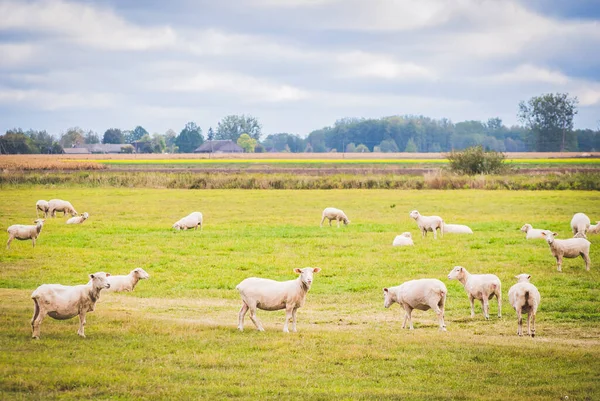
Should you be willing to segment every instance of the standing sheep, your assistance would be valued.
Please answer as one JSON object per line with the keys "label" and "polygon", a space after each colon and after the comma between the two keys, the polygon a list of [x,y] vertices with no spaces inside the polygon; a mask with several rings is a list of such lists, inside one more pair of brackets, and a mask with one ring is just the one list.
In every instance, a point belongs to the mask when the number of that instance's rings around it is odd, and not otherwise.
{"label": "standing sheep", "polygon": [[33,222],[37,225],[13,225],[8,227],[7,231],[9,235],[6,247],[10,250],[10,245],[13,239],[22,240],[32,239],[32,247],[35,247],[36,239],[40,234],[42,230],[45,219],[37,219]]}
{"label": "standing sheep", "polygon": [[202,232],[203,217],[202,213],[198,212],[192,212],[187,216],[179,220],[173,224],[172,228],[179,230],[185,230],[193,228],[197,230],[198,226],[200,226]]}
{"label": "standing sheep", "polygon": [[463,267],[459,266],[455,266],[452,271],[448,274],[448,280],[457,279],[464,287],[467,293],[471,307],[471,318],[475,317],[474,308],[474,299],[481,300],[485,318],[489,320],[489,301],[496,295],[498,306],[498,318],[501,318],[501,307],[502,303],[501,282],[497,276],[492,274],[471,274]]}
{"label": "standing sheep", "polygon": [[321,228],[325,219],[329,219],[329,224],[331,227],[331,221],[336,219],[338,229],[340,226],[340,221],[342,221],[345,225],[349,225],[350,221],[343,211],[339,209],[331,207],[323,209],[322,215],[322,219],[320,224]]}
{"label": "standing sheep", "polygon": [[302,269],[296,268],[294,272],[301,275],[296,279],[282,282],[261,278],[248,278],[239,283],[236,287],[241,296],[243,303],[238,316],[238,329],[243,332],[244,317],[248,310],[250,311],[250,318],[259,331],[264,331],[262,324],[256,315],[256,309],[267,310],[275,310],[286,309],[285,323],[283,328],[283,332],[289,332],[288,325],[290,318],[292,319],[292,331],[296,333],[296,313],[298,308],[303,306],[305,301],[306,296],[311,287],[314,273],[318,273],[322,269],[318,268],[307,267]]}
{"label": "standing sheep", "polygon": [[597,221],[596,224],[590,226],[588,230],[588,234],[599,234],[600,232],[600,221]]}
{"label": "standing sheep", "polygon": [[392,245],[395,246],[413,246],[414,244],[411,233],[409,232],[405,232],[400,235],[396,236],[394,240]]}
{"label": "standing sheep", "polygon": [[410,330],[413,330],[412,318],[411,316],[413,309],[426,311],[433,308],[438,318],[440,331],[446,331],[446,326],[444,320],[445,303],[447,292],[446,286],[439,280],[435,279],[418,279],[405,282],[399,286],[397,286],[383,289],[384,293],[384,307],[389,308],[395,301],[405,309],[405,315],[402,327],[404,329],[408,320]]}
{"label": "standing sheep", "polygon": [[141,268],[136,268],[127,275],[112,275],[107,279],[111,287],[106,291],[110,292],[114,292],[133,291],[139,280],[147,279],[151,276]]}
{"label": "standing sheep", "polygon": [[36,216],[39,217],[39,211],[43,212],[44,214],[44,218],[47,218],[48,216],[49,205],[48,201],[44,200],[38,200],[36,203]]}
{"label": "standing sheep", "polygon": [[66,223],[67,224],[80,224],[87,220],[89,218],[89,214],[86,212],[85,212],[79,216],[69,218]]}
{"label": "standing sheep", "polygon": [[432,231],[434,235],[434,239],[437,239],[437,229],[440,229],[440,234],[443,238],[444,228],[444,223],[442,218],[438,216],[422,216],[416,209],[410,212],[409,216],[415,220],[418,226],[422,233],[422,237],[425,237],[428,231]]}
{"label": "standing sheep", "polygon": [[552,254],[557,259],[557,270],[562,272],[562,263],[563,257],[570,258],[574,258],[581,256],[584,260],[587,272],[589,271],[591,262],[589,255],[590,243],[586,238],[571,238],[562,240],[553,238],[558,235],[557,234],[547,230],[542,233],[550,247]]}
{"label": "standing sheep", "polygon": [[529,282],[531,276],[527,274],[521,274],[514,277],[518,279],[517,284],[513,285],[509,290],[508,295],[510,304],[516,310],[518,321],[518,329],[517,333],[519,336],[523,336],[522,325],[522,312],[527,313],[528,317],[528,333],[531,337],[535,337],[535,317],[540,303],[541,297],[537,288]]}
{"label": "standing sheep", "polygon": [[576,213],[573,217],[570,223],[574,238],[586,238],[586,234],[589,228],[591,223],[589,217],[583,213]]}
{"label": "standing sheep", "polygon": [[542,234],[542,232],[547,230],[541,229],[534,229],[531,224],[526,224],[521,227],[520,231],[521,231],[526,233],[526,239],[545,239],[545,238]]}
{"label": "standing sheep", "polygon": [[51,217],[55,217],[57,212],[63,212],[65,217],[69,212],[72,216],[76,216],[78,214],[70,202],[63,200],[57,199],[53,199],[48,202],[48,211]]}

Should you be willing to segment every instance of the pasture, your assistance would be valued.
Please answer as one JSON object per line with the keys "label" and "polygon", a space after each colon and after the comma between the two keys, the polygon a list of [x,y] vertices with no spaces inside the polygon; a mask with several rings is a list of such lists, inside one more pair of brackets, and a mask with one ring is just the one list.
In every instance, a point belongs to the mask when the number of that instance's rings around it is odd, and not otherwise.
{"label": "pasture", "polygon": [[[582,258],[565,260],[561,274],[544,240],[527,240],[519,228],[525,223],[559,232],[559,238],[571,237],[569,223],[574,212],[584,211],[593,221],[600,220],[600,193],[591,191],[369,190],[200,190],[31,186],[5,186],[0,192],[0,227],[4,235],[0,256],[0,399],[367,399],[488,400],[511,399],[546,400],[600,400],[600,235],[590,236],[592,269],[586,273]],[[140,282],[132,294],[103,294],[94,312],[87,314],[86,339],[77,337],[78,320],[43,320],[40,341],[31,340],[32,291],[41,283],[84,284],[88,274],[100,271],[123,274],[142,266],[152,277]],[[258,312],[267,332],[258,333],[247,316],[244,333],[236,331],[240,299],[235,287],[243,278],[254,276],[283,280],[295,279],[294,267],[320,267],[304,307],[298,310],[298,333],[282,334],[284,312]],[[400,306],[383,309],[382,288],[423,277],[439,278],[448,286],[445,333],[438,331],[434,312],[413,312],[414,331],[402,330]],[[90,212],[90,219],[82,225],[68,227],[62,217],[47,220],[34,250],[30,241],[14,241],[9,251],[4,249],[8,224],[27,224],[35,218],[35,201],[52,198],[69,199],[80,213]],[[503,281],[503,319],[496,318],[496,300],[490,302],[490,321],[485,321],[478,303],[474,320],[469,317],[469,302],[461,283],[445,278],[454,265],[463,265],[472,273],[494,272]],[[518,273],[529,273],[542,296],[534,338],[516,336],[517,320],[506,296]],[[468,224],[476,234],[421,238],[409,211],[441,215],[447,223]],[[352,221],[348,227],[318,227],[325,206],[341,207]],[[205,230],[176,232],[169,228],[177,219],[197,210],[205,215]],[[391,247],[392,238],[405,230],[413,233],[415,247]]]}

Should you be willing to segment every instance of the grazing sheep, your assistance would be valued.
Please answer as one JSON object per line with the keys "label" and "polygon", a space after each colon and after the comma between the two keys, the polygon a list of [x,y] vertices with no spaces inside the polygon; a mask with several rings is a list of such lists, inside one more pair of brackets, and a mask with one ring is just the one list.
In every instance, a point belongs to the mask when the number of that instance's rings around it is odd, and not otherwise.
{"label": "grazing sheep", "polygon": [[345,225],[349,225],[350,221],[343,211],[339,209],[331,207],[328,207],[323,210],[322,214],[322,218],[320,226],[322,227],[324,221],[327,219],[329,220],[329,224],[331,227],[331,221],[336,219],[338,229],[340,226],[340,221],[342,221]]}
{"label": "grazing sheep", "polygon": [[286,314],[285,323],[283,328],[283,332],[289,332],[288,325],[290,318],[292,319],[292,331],[296,333],[296,313],[298,308],[304,305],[306,296],[311,287],[313,278],[313,273],[317,273],[322,270],[318,268],[307,267],[302,269],[296,268],[294,272],[301,275],[296,279],[282,282],[273,280],[260,278],[247,278],[237,285],[236,288],[240,293],[243,303],[239,313],[239,319],[238,330],[243,331],[244,316],[249,309],[250,313],[250,318],[260,332],[265,330],[262,325],[256,314],[256,309],[267,310],[275,310],[286,309]]}
{"label": "grazing sheep", "polygon": [[444,223],[442,218],[438,216],[422,216],[416,209],[410,212],[409,216],[415,220],[418,226],[422,233],[422,237],[425,237],[428,231],[433,231],[434,239],[437,239],[437,233],[436,229],[439,229],[442,237],[444,232]]}
{"label": "grazing sheep", "polygon": [[53,199],[48,202],[48,211],[51,217],[55,217],[57,212],[63,212],[65,217],[69,212],[72,216],[76,216],[78,214],[70,202],[63,200],[57,199]]}
{"label": "grazing sheep", "polygon": [[473,232],[471,228],[465,225],[453,224],[444,224],[443,232],[446,233],[467,234],[473,234]]}
{"label": "grazing sheep", "polygon": [[526,233],[526,239],[545,239],[545,238],[542,234],[542,232],[547,230],[541,229],[534,229],[531,224],[526,224],[521,227],[520,231],[521,231]]}
{"label": "grazing sheep", "polygon": [[550,247],[552,254],[557,259],[557,270],[562,272],[562,263],[563,257],[570,258],[575,258],[580,256],[584,259],[587,271],[589,271],[591,262],[589,255],[590,245],[591,244],[586,238],[571,238],[562,240],[553,238],[558,235],[557,234],[547,230],[542,233]]}
{"label": "grazing sheep", "polygon": [[44,218],[47,218],[48,216],[49,205],[48,201],[44,200],[38,200],[36,203],[36,216],[40,217],[39,216],[39,211],[43,212],[44,214]]}
{"label": "grazing sheep", "polygon": [[397,287],[384,288],[384,307],[389,308],[395,301],[405,309],[405,315],[402,328],[405,328],[408,319],[410,330],[413,330],[412,317],[411,319],[412,310],[416,309],[425,311],[431,309],[435,311],[439,321],[439,329],[446,332],[446,326],[444,320],[444,313],[447,290],[445,284],[436,279],[418,279],[405,282]]}
{"label": "grazing sheep", "polygon": [[396,236],[394,240],[392,245],[395,246],[413,246],[414,244],[411,233],[409,232],[405,232],[400,235]]}
{"label": "grazing sheep", "polygon": [[535,318],[540,302],[541,297],[537,288],[529,282],[531,276],[527,274],[521,274],[514,277],[518,279],[517,284],[513,285],[509,290],[508,295],[510,304],[516,310],[518,321],[518,329],[517,333],[519,336],[523,336],[522,325],[522,312],[527,313],[528,333],[531,337],[535,337]]}
{"label": "grazing sheep", "polygon": [[110,289],[106,291],[111,292],[133,291],[139,280],[143,279],[147,279],[150,277],[148,273],[141,268],[136,268],[127,275],[112,275],[108,277],[108,281],[110,285]]}
{"label": "grazing sheep", "polygon": [[194,228],[196,231],[199,225],[202,231],[203,217],[202,213],[198,212],[192,212],[192,213],[173,224],[172,228],[179,230],[185,230]]}
{"label": "grazing sheep", "polygon": [[457,279],[464,287],[467,293],[471,307],[471,318],[475,317],[474,308],[474,299],[481,300],[485,318],[489,320],[489,301],[496,295],[498,306],[498,318],[501,318],[501,307],[502,303],[501,282],[497,276],[492,274],[471,274],[463,267],[459,266],[455,266],[452,271],[448,274],[448,280]]}
{"label": "grazing sheep", "polygon": [[8,227],[7,231],[9,235],[6,247],[10,250],[10,245],[13,239],[22,240],[32,239],[32,246],[35,247],[36,239],[40,234],[42,230],[45,219],[37,219],[33,222],[37,225],[13,225]]}
{"label": "grazing sheep", "polygon": [[66,223],[67,224],[80,224],[82,223],[89,218],[89,214],[86,212],[85,212],[79,216],[69,218]]}
{"label": "grazing sheep", "polygon": [[600,221],[597,221],[596,224],[590,226],[588,230],[588,234],[599,234],[600,232]]}
{"label": "grazing sheep", "polygon": [[40,326],[42,321],[46,315],[58,320],[63,320],[72,318],[79,315],[80,323],[78,333],[81,337],[85,337],[84,328],[86,321],[85,317],[87,312],[92,312],[99,297],[101,289],[111,287],[106,278],[110,276],[110,273],[99,272],[94,274],[90,274],[91,281],[87,284],[74,286],[66,286],[58,284],[44,284],[40,286],[32,293],[31,297],[34,302],[34,314],[31,322],[32,328],[32,338],[39,339],[40,333]]}
{"label": "grazing sheep", "polygon": [[590,227],[590,220],[588,216],[583,213],[576,213],[573,217],[570,224],[573,232],[574,238],[586,238],[586,233]]}

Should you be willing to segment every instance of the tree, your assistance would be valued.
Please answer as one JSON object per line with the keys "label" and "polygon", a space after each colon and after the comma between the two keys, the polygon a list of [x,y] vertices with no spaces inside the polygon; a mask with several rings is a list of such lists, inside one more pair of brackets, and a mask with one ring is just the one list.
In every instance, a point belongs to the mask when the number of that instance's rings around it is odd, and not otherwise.
{"label": "tree", "polygon": [[211,140],[210,141],[214,140],[215,136],[215,134],[212,128],[213,127],[210,127],[207,133],[207,140]]}
{"label": "tree", "polygon": [[360,144],[355,148],[355,152],[360,153],[369,153],[369,149],[366,145],[362,144]]}
{"label": "tree", "polygon": [[412,153],[416,153],[418,149],[412,137],[408,141],[406,146],[404,152]]}
{"label": "tree", "polygon": [[534,136],[535,148],[536,151],[563,151],[568,147],[573,149],[573,142],[577,140],[572,134],[574,116],[578,113],[577,108],[578,101],[577,97],[572,98],[566,93],[558,93],[554,94],[544,94],[540,96],[532,97],[526,104],[523,100],[519,104],[519,110],[518,114],[519,120],[525,123],[531,130]]}
{"label": "tree", "polygon": [[257,119],[251,116],[239,115],[230,115],[225,117],[218,123],[217,130],[215,137],[216,139],[225,140],[233,140],[235,143],[242,133],[246,133],[251,137],[258,141],[260,139],[262,126],[260,124]]}
{"label": "tree", "polygon": [[84,140],[86,144],[97,144],[101,142],[97,133],[91,130],[90,130],[84,134]]}
{"label": "tree", "polygon": [[30,145],[31,140],[25,134],[20,128],[8,130],[4,135],[0,137],[0,153],[5,154],[27,154],[32,152]]}
{"label": "tree", "polygon": [[121,144],[125,143],[125,140],[123,132],[120,129],[116,128],[111,128],[106,130],[103,136],[102,143],[107,144]]}
{"label": "tree", "polygon": [[170,129],[169,129],[165,132],[164,137],[166,147],[165,150],[169,153],[175,153],[178,151],[178,147],[176,145],[177,134],[174,130]]}
{"label": "tree", "polygon": [[138,140],[134,142],[136,149],[137,153],[151,153],[153,152],[152,145],[152,141],[149,134],[145,134]]}
{"label": "tree", "polygon": [[175,142],[181,153],[192,153],[197,147],[201,145],[204,141],[201,128],[197,126],[194,122],[188,122],[180,133]]}
{"label": "tree", "polygon": [[142,126],[138,126],[131,131],[126,131],[125,136],[125,140],[127,143],[131,143],[135,142],[139,140],[145,135],[149,135],[149,134]]}
{"label": "tree", "polygon": [[381,142],[379,146],[381,152],[398,152],[399,150],[397,145],[394,140],[390,139]]}
{"label": "tree", "polygon": [[85,142],[84,136],[84,132],[81,128],[77,127],[73,127],[68,129],[65,133],[62,134],[59,141],[60,145],[64,148],[68,148],[83,145]]}
{"label": "tree", "polygon": [[244,134],[241,134],[237,141],[237,144],[244,149],[246,153],[254,153],[255,148],[257,144],[257,140],[251,137],[246,133],[242,133]]}
{"label": "tree", "polygon": [[350,143],[346,145],[345,153],[346,152],[348,153],[352,153],[356,152],[356,145],[354,143]]}
{"label": "tree", "polygon": [[454,151],[445,156],[449,161],[450,169],[454,172],[461,174],[473,175],[478,174],[497,174],[503,172],[506,168],[504,163],[505,159],[505,155],[499,152],[492,151],[486,152],[482,146],[474,146],[461,151]]}
{"label": "tree", "polygon": [[164,136],[157,133],[154,133],[152,137],[151,144],[152,152],[155,153],[164,153],[166,149],[166,143],[165,138]]}

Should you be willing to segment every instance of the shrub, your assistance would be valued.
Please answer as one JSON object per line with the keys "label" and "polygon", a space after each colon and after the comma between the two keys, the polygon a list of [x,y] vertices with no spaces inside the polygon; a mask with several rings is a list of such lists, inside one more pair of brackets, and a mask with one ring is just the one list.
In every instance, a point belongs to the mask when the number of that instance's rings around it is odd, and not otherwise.
{"label": "shrub", "polygon": [[480,174],[498,174],[506,171],[505,156],[503,153],[494,151],[486,151],[480,146],[475,146],[459,151],[453,151],[445,156],[449,161],[449,169],[455,173],[473,175]]}

